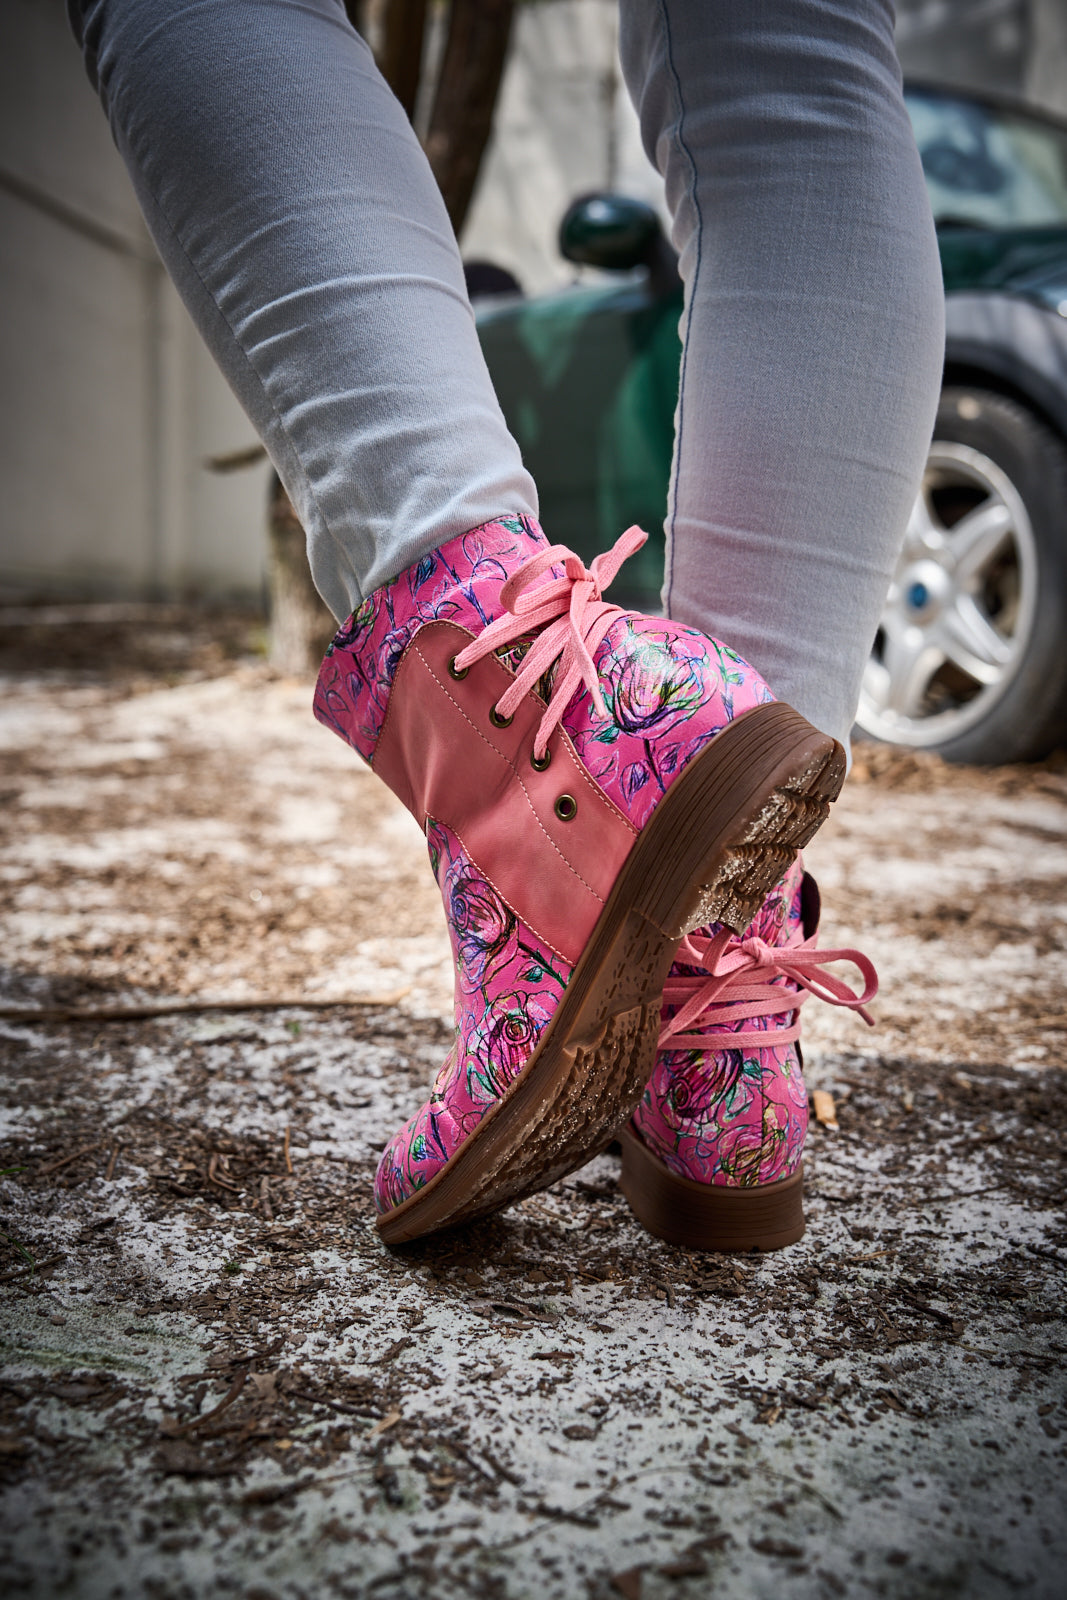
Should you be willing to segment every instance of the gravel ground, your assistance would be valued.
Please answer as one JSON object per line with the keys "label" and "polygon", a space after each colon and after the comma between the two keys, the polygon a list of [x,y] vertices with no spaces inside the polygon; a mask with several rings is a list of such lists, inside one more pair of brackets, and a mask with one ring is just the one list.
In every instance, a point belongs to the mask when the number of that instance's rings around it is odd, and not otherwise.
{"label": "gravel ground", "polygon": [[287,1001],[283,1008],[85,1021],[0,1019],[0,1104],[1,1569],[11,1595],[181,1599],[231,1593],[249,1600],[482,1596],[511,1600],[988,1596],[1063,1594],[1066,1415],[1062,1158],[1067,1054],[1067,764],[980,773],[862,748],[848,789],[808,856],[824,892],[824,944],[861,944],[883,974],[876,1031],[845,1014],[806,1008],[809,1085],[832,1093],[839,1127],[815,1124],[807,1156],[809,1229],[802,1243],[766,1258],[693,1255],[652,1240],[629,1217],[610,1152],[549,1192],[462,1233],[391,1255],[377,1240],[368,1193],[378,1148],[420,1099],[447,1045],[450,985],[447,939],[417,828],[358,761],[309,717],[309,686],[275,679],[252,656],[246,622],[162,611],[155,623],[105,612],[7,627],[0,648],[2,1006],[103,1008],[179,1000]]}

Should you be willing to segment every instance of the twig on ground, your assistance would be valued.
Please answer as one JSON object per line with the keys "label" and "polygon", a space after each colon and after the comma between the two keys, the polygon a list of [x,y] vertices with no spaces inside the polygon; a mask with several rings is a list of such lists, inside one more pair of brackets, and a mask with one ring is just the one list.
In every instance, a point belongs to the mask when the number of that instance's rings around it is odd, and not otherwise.
{"label": "twig on ground", "polygon": [[171,1437],[178,1437],[196,1431],[228,1409],[238,1397],[246,1381],[247,1373],[243,1368],[234,1380],[224,1399],[210,1411],[185,1423],[164,1423],[164,1431]]}
{"label": "twig on ground", "polygon": [[908,1307],[937,1321],[940,1325],[953,1328],[956,1320],[949,1314],[938,1309],[916,1294],[904,1291],[901,1296]]}
{"label": "twig on ground", "polygon": [[66,1259],[65,1254],[60,1253],[47,1258],[38,1263],[9,1270],[0,1276],[0,1283],[6,1283],[22,1277],[44,1272],[54,1267]]}
{"label": "twig on ground", "polygon": [[277,999],[175,1001],[135,1006],[115,1006],[88,1008],[59,1006],[42,1008],[0,1007],[0,1019],[30,1023],[143,1020],[159,1017],[214,1011],[234,1013],[290,1009],[321,1010],[351,1007],[386,1008],[395,1005],[410,992],[410,985],[383,995],[332,999],[310,999],[297,997]]}
{"label": "twig on ground", "polygon": [[570,1511],[563,1508],[552,1506],[541,1500],[532,1508],[534,1514],[555,1521],[565,1521],[576,1525],[580,1527],[595,1528],[599,1526],[599,1521],[592,1512]]}
{"label": "twig on ground", "polygon": [[240,1504],[247,1506],[268,1506],[294,1497],[305,1490],[316,1486],[317,1480],[311,1477],[281,1483],[265,1485],[247,1492],[240,1497]]}
{"label": "twig on ground", "polygon": [[290,1151],[290,1136],[291,1130],[288,1124],[285,1129],[283,1150],[284,1158],[287,1174],[292,1175],[293,1169]]}
{"label": "twig on ground", "polygon": [[328,1407],[336,1412],[366,1420],[377,1414],[373,1411],[362,1409],[342,1401],[313,1394],[287,1386],[285,1392],[294,1398],[303,1400],[309,1403]]}
{"label": "twig on ground", "polygon": [[116,1140],[113,1144],[110,1152],[107,1167],[105,1173],[105,1182],[109,1182],[113,1180],[121,1146],[121,1142]]}
{"label": "twig on ground", "polygon": [[220,1156],[219,1152],[214,1152],[210,1158],[207,1175],[208,1182],[219,1188],[235,1193],[240,1193],[239,1186],[224,1172],[221,1176],[218,1170],[220,1161],[224,1161],[226,1157]]}
{"label": "twig on ground", "polygon": [[[488,1482],[492,1483],[496,1481],[488,1470],[472,1456],[462,1444],[451,1438],[444,1438],[442,1442],[448,1450],[470,1467],[479,1475]],[[506,1474],[498,1470],[499,1476],[505,1476],[514,1483],[519,1482],[510,1474]]]}
{"label": "twig on ground", "polygon": [[480,1448],[482,1454],[498,1476],[517,1487],[522,1487],[522,1480],[516,1473],[504,1466],[483,1444]]}
{"label": "twig on ground", "polygon": [[367,1438],[379,1437],[402,1420],[402,1411],[396,1409],[380,1420],[368,1431]]}
{"label": "twig on ground", "polygon": [[383,1366],[393,1361],[404,1351],[414,1345],[415,1340],[410,1337],[405,1336],[395,1342],[379,1357],[369,1364],[376,1366]]}
{"label": "twig on ground", "polygon": [[38,1169],[33,1176],[39,1178],[53,1174],[72,1164],[84,1156],[99,1149],[103,1141],[99,1141],[80,1147],[69,1154]]}

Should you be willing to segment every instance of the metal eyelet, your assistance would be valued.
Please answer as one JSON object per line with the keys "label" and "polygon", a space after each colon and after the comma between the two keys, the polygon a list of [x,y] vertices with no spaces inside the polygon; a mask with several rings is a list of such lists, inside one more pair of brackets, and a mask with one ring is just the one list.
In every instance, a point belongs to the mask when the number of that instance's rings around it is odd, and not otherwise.
{"label": "metal eyelet", "polygon": [[450,675],[453,679],[458,681],[463,679],[468,675],[470,668],[468,667],[459,668],[456,664],[456,657],[452,657],[448,664],[448,670]]}
{"label": "metal eyelet", "polygon": [[539,758],[532,753],[530,759],[530,764],[535,771],[542,772],[548,768],[551,762],[551,751],[546,749],[543,757]]}
{"label": "metal eyelet", "polygon": [[505,716],[501,715],[495,706],[490,709],[490,720],[493,726],[499,729],[510,727],[514,719],[513,715]]}
{"label": "metal eyelet", "polygon": [[573,819],[577,811],[577,802],[570,794],[563,794],[556,800],[554,810],[559,820],[568,821]]}

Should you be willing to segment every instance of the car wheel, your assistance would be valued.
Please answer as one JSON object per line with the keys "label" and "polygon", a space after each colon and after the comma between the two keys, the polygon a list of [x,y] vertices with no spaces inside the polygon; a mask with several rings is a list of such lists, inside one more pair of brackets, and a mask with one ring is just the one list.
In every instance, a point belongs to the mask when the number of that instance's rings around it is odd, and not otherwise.
{"label": "car wheel", "polygon": [[942,393],[930,454],[864,680],[857,722],[862,732],[888,743],[933,750],[950,760],[983,764],[1040,758],[1067,734],[1067,450],[1055,432],[1022,406],[994,392],[950,387]]}

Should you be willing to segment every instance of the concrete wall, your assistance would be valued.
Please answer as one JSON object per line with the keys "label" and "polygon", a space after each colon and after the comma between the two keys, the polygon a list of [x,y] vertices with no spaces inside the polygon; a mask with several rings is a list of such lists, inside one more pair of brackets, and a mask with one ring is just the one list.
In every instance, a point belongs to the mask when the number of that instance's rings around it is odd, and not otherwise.
{"label": "concrete wall", "polygon": [[1067,0],[897,0],[897,45],[905,72],[915,76],[935,77],[959,86],[1002,91],[1052,112],[1067,116]]}
{"label": "concrete wall", "polygon": [[[203,470],[203,458],[251,444],[253,435],[161,270],[67,26],[63,0],[4,0],[0,10],[0,543],[0,589],[11,594],[261,594],[264,565],[266,466],[223,478]],[[463,240],[464,252],[511,267],[529,293],[552,288],[578,276],[558,255],[555,230],[568,201],[586,189],[613,188],[662,204],[661,182],[644,155],[616,60],[616,0],[545,0],[520,7],[494,137]],[[963,84],[999,87],[1067,114],[1067,0],[900,0],[898,38],[907,71]]]}
{"label": "concrete wall", "polygon": [[67,24],[62,0],[4,0],[0,17],[0,403],[0,584],[9,594],[134,595],[203,592],[260,596],[264,569],[266,468],[224,478],[204,470],[203,458],[253,442],[252,430],[216,370],[158,262]]}

